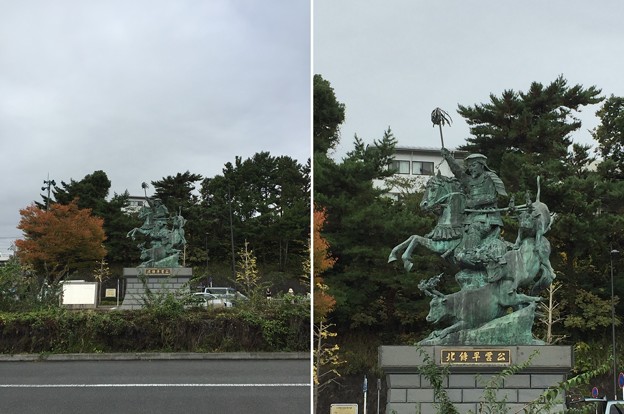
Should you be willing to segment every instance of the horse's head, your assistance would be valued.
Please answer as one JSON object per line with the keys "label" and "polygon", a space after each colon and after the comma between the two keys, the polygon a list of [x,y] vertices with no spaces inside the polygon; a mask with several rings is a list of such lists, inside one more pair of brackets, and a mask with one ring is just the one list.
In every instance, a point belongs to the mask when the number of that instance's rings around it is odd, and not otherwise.
{"label": "horse's head", "polygon": [[447,177],[443,176],[439,173],[429,179],[426,185],[422,200],[420,204],[421,209],[427,211],[448,203],[451,196],[459,193],[459,182],[454,178]]}
{"label": "horse's head", "polygon": [[527,236],[540,237],[546,233],[550,229],[553,219],[553,215],[549,212],[548,208],[545,204],[538,201],[530,203],[530,198],[527,208],[519,214],[518,218],[519,222],[519,229]]}

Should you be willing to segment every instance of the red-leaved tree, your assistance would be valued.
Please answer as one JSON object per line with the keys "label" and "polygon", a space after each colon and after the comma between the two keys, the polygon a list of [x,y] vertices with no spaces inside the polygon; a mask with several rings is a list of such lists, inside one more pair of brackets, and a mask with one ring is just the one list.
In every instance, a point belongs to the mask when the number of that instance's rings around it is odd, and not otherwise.
{"label": "red-leaved tree", "polygon": [[103,219],[92,216],[90,209],[80,209],[74,201],[67,205],[57,204],[51,204],[48,211],[41,209],[33,204],[19,211],[21,216],[18,228],[24,232],[24,238],[16,241],[17,254],[21,262],[31,266],[40,276],[44,276],[49,283],[56,283],[69,273],[83,269],[89,269],[104,258],[106,253],[103,243],[106,237],[103,227]]}
{"label": "red-leaved tree", "polygon": [[322,273],[334,266],[336,259],[330,255],[328,242],[322,237],[321,233],[326,217],[325,210],[315,209],[313,215],[313,266],[314,288],[314,347],[313,351],[314,361],[313,367],[314,407],[314,413],[316,413],[319,394],[339,376],[338,367],[343,363],[338,354],[339,346],[336,342],[337,334],[330,329],[333,325],[328,322],[328,315],[335,305],[335,299],[328,292],[328,286],[323,282]]}

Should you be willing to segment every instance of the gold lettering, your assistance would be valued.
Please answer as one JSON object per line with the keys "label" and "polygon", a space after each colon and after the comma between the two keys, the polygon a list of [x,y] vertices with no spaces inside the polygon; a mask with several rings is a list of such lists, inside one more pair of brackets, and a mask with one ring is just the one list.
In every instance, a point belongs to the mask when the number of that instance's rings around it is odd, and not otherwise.
{"label": "gold lettering", "polygon": [[441,362],[444,363],[472,364],[487,363],[500,363],[507,364],[511,362],[510,350],[504,349],[477,349],[445,349],[441,351]]}

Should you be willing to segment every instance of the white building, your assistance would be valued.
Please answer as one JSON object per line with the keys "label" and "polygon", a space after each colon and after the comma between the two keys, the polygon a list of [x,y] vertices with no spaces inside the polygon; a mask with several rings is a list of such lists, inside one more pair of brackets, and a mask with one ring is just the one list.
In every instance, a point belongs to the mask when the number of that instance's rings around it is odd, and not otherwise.
{"label": "white building", "polygon": [[[394,159],[389,167],[396,171],[394,175],[384,180],[375,180],[373,184],[378,188],[382,188],[386,190],[389,196],[396,199],[402,194],[421,191],[430,177],[436,174],[439,170],[442,175],[449,176],[453,175],[448,165],[442,156],[439,148],[407,147],[395,147],[395,152]],[[461,162],[469,153],[465,151],[456,151],[450,150],[454,158]]]}
{"label": "white building", "polygon": [[147,206],[147,201],[145,196],[129,196],[126,205],[122,209],[123,212],[127,214],[134,214],[139,212],[143,206]]}

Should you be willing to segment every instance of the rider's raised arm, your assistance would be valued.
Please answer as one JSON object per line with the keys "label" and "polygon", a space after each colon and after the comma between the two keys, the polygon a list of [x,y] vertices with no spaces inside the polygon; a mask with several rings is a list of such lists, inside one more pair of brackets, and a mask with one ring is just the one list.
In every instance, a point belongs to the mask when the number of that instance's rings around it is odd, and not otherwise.
{"label": "rider's raised arm", "polygon": [[460,179],[464,176],[464,172],[461,166],[453,156],[449,150],[445,148],[442,148],[441,153],[443,157],[446,161],[448,163],[449,167],[456,178]]}

